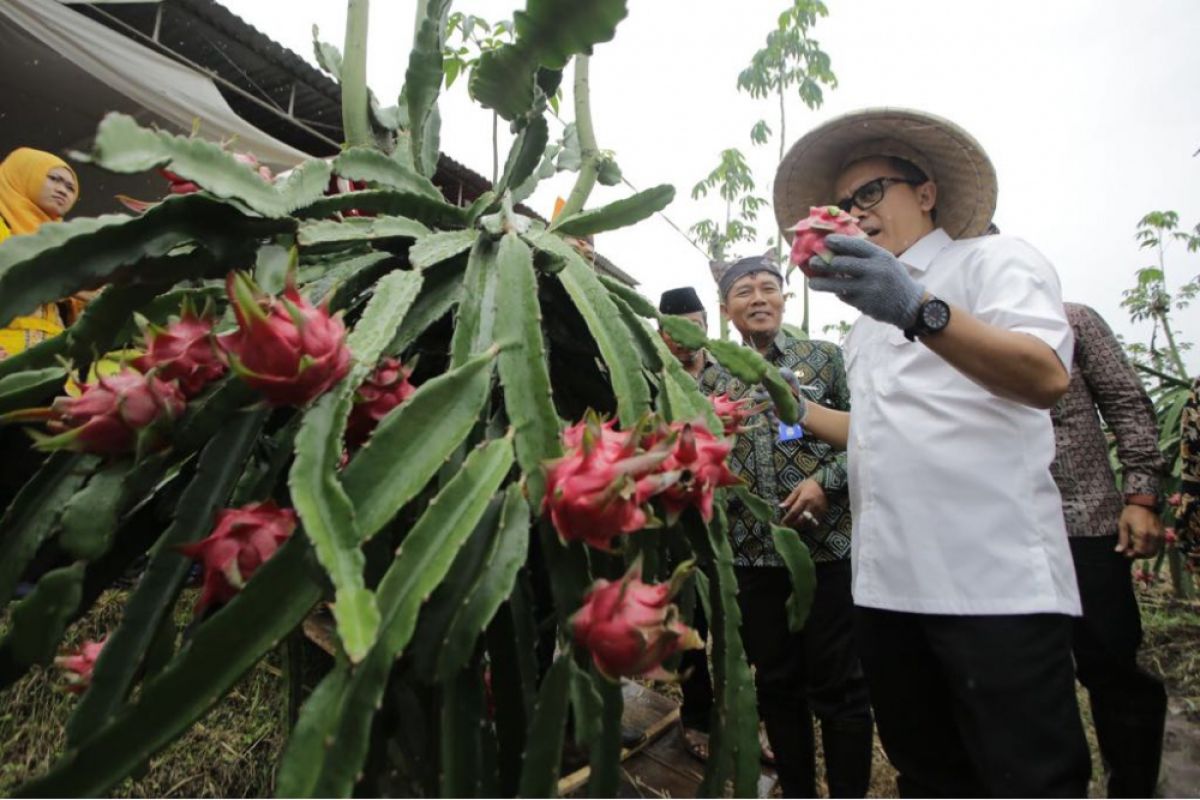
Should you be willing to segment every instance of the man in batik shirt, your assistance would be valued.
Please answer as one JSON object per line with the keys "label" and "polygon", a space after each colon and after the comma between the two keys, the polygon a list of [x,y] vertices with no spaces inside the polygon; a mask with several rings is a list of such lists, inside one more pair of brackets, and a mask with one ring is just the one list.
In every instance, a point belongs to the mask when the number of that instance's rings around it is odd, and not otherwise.
{"label": "man in batik shirt", "polygon": [[[749,418],[729,457],[730,468],[746,481],[749,489],[774,507],[778,524],[794,528],[808,547],[816,565],[816,593],[807,625],[798,635],[789,632],[785,605],[792,589],[783,560],[774,547],[770,529],[735,500],[728,511],[743,623],[741,632],[749,660],[755,665],[759,707],[774,754],[784,797],[816,797],[812,714],[820,721],[830,797],[864,797],[870,780],[872,724],[868,695],[853,638],[850,560],[850,523],[844,453],[805,435],[799,426],[784,426],[769,410]],[[784,307],[783,278],[776,265],[764,257],[753,257],[733,263],[718,281],[723,311],[746,342],[777,368],[791,369],[809,399],[842,410],[849,410],[849,393],[840,350],[832,343],[795,338],[781,327]],[[762,387],[745,385],[715,364],[702,373],[699,386],[706,395],[726,394],[735,399],[755,395]]]}
{"label": "man in batik shirt", "polygon": [[[1162,681],[1137,665],[1137,652],[1143,633],[1130,573],[1132,559],[1156,555],[1163,536],[1160,518],[1160,483],[1165,463],[1158,447],[1158,427],[1153,404],[1110,328],[1094,310],[1078,303],[1063,304],[1074,335],[1074,355],[1068,392],[1051,411],[1057,451],[1050,469],[1062,496],[1064,514],[1084,615],[1073,620],[1073,649],[1078,679],[1087,687],[1100,750],[1108,773],[1108,797],[1150,797],[1156,789],[1167,703]],[[1120,489],[1110,466],[1108,442],[1100,424],[1101,416],[1115,438],[1121,470]]]}
{"label": "man in batik shirt", "polygon": [[1190,393],[1181,415],[1180,430],[1181,476],[1179,496],[1176,500],[1176,527],[1180,545],[1193,570],[1200,565],[1200,400],[1200,377],[1193,382]]}

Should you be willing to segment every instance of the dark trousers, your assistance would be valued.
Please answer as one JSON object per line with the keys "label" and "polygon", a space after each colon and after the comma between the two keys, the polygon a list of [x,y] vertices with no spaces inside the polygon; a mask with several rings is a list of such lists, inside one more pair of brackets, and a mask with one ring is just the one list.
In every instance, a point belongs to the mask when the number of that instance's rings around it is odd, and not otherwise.
{"label": "dark trousers", "polygon": [[1087,688],[1100,751],[1108,774],[1108,797],[1151,797],[1156,788],[1161,757],[1167,702],[1163,681],[1137,666],[1136,654],[1142,638],[1140,615],[1132,587],[1130,560],[1114,551],[1118,539],[1114,536],[1072,537],[1070,541],[1083,607],[1083,617],[1073,622],[1073,646],[1078,680]]}
{"label": "dark trousers", "polygon": [[[696,649],[684,651],[680,664],[680,672],[683,676],[681,683],[682,696],[681,721],[685,727],[707,733],[710,729],[710,719],[715,702],[706,649]],[[692,626],[703,641],[708,642],[708,627],[702,604],[697,600],[693,613]]]}
{"label": "dark trousers", "polygon": [[816,592],[810,618],[801,634],[788,633],[786,604],[792,589],[787,571],[781,567],[736,567],[742,620],[741,633],[749,661],[755,665],[758,706],[775,758],[782,792],[784,797],[816,797],[815,748],[813,714],[820,722],[830,797],[864,797],[870,782],[873,725],[867,689],[855,646],[853,606],[850,594],[850,563],[842,561],[817,564]]}
{"label": "dark trousers", "polygon": [[856,614],[859,646],[882,744],[897,772],[900,797],[1086,797],[1090,775],[1090,759],[1076,700],[1069,617],[1057,614],[962,616],[914,614],[859,607]]}

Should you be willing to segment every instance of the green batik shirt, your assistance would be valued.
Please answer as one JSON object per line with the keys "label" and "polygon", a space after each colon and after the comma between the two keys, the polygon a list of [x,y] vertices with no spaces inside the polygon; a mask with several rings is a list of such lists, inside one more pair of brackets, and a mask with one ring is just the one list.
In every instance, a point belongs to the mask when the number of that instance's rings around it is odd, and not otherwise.
{"label": "green batik shirt", "polygon": [[[847,490],[846,453],[806,435],[798,440],[779,441],[778,420],[763,412],[746,420],[747,432],[738,434],[728,460],[730,468],[746,482],[749,490],[769,503],[778,522],[783,515],[779,505],[798,484],[811,476],[825,491],[830,509],[817,528],[802,523],[797,527],[815,562],[828,562],[850,557],[851,518]],[[850,398],[841,349],[829,342],[797,339],[781,329],[764,357],[776,367],[789,367],[801,384],[817,387],[804,392],[809,399],[831,408],[849,412]],[[730,534],[735,564],[742,566],[785,566],[774,547],[769,527],[758,521],[740,501],[731,496],[729,507]],[[707,395],[727,394],[734,400],[754,393],[758,386],[747,386],[718,365],[710,363],[701,374],[698,386]]]}

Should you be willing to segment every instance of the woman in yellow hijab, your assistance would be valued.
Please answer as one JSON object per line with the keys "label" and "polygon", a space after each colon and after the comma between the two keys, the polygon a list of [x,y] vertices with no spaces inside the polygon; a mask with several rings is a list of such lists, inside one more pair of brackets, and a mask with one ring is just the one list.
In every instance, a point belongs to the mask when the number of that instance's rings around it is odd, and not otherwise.
{"label": "woman in yellow hijab", "polygon": [[[0,243],[11,235],[31,234],[44,223],[61,220],[78,199],[79,183],[75,172],[65,161],[50,153],[30,148],[17,148],[0,163]],[[61,333],[64,329],[62,318],[55,304],[46,304],[26,315],[13,319],[7,328],[0,329],[0,359],[17,353]]]}

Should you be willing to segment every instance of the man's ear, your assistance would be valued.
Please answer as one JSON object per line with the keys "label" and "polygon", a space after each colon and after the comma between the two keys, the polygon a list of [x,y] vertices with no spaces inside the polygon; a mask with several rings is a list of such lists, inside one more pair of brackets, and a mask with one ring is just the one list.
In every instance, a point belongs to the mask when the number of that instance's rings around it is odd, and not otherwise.
{"label": "man's ear", "polygon": [[931,212],[936,205],[937,197],[937,185],[932,181],[927,181],[916,188],[917,194],[921,210],[925,212]]}

